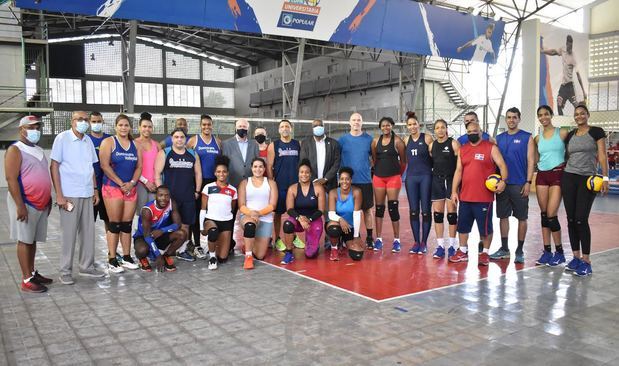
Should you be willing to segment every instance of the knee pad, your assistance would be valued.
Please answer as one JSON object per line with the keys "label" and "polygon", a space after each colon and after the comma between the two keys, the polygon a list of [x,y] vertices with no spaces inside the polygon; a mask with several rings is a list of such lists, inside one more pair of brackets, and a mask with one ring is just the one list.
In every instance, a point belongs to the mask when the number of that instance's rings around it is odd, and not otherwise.
{"label": "knee pad", "polygon": [[384,205],[376,205],[375,215],[379,218],[383,218],[384,216],[386,206]]}
{"label": "knee pad", "polygon": [[447,218],[449,225],[457,225],[458,220],[458,216],[457,213],[448,213],[447,216]]}
{"label": "knee pad", "polygon": [[546,212],[541,212],[540,217],[541,215],[541,224],[542,228],[546,227],[547,229],[549,226],[549,222],[548,217]]}
{"label": "knee pad", "polygon": [[548,217],[547,220],[547,227],[550,228],[551,232],[557,232],[561,230],[561,226],[560,224],[557,216],[553,216],[555,217]]}
{"label": "knee pad", "polygon": [[398,208],[398,204],[399,204],[397,200],[389,200],[388,203],[388,209],[390,217],[393,222],[398,221],[399,221],[400,217],[399,211]]}
{"label": "knee pad", "polygon": [[420,220],[419,219],[419,212],[415,211],[410,211],[410,218],[416,221]]}
{"label": "knee pad", "polygon": [[256,228],[257,228],[256,224],[252,223],[253,222],[249,222],[244,225],[244,237],[249,238],[254,238],[256,234]]}
{"label": "knee pad", "polygon": [[120,225],[120,232],[127,233],[131,233],[132,227],[132,221],[128,221],[124,222],[121,222]]}
{"label": "knee pad", "polygon": [[351,249],[348,249],[348,252],[351,259],[355,261],[360,261],[363,257],[364,251],[359,251]]}
{"label": "knee pad", "polygon": [[431,220],[431,214],[428,212],[422,212],[422,221],[425,222],[430,222]]}
{"label": "knee pad", "polygon": [[209,242],[213,242],[217,241],[218,238],[220,233],[217,227],[212,227],[214,228],[211,228],[207,231],[208,239]]}
{"label": "knee pad", "polygon": [[444,221],[444,212],[434,212],[433,214],[434,222],[437,223],[443,223]]}
{"label": "knee pad", "polygon": [[108,226],[108,230],[112,233],[115,234],[119,234],[121,231],[121,223],[119,222],[109,222]]}
{"label": "knee pad", "polygon": [[340,226],[336,225],[332,225],[327,228],[327,235],[331,238],[337,238],[341,237],[342,233],[342,230]]}
{"label": "knee pad", "polygon": [[287,220],[283,223],[283,232],[287,234],[293,234],[295,231],[295,225],[291,222]]}

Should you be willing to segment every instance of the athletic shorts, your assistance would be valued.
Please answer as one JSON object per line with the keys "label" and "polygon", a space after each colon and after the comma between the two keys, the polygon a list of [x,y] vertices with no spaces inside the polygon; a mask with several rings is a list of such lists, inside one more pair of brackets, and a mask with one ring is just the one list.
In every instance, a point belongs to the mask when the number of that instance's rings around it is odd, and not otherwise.
{"label": "athletic shorts", "polygon": [[207,217],[206,220],[211,221],[216,225],[218,231],[221,232],[229,231],[233,231],[234,225],[234,219],[229,220],[225,221],[214,220]]}
{"label": "athletic shorts", "polygon": [[400,189],[402,186],[402,179],[400,175],[396,175],[388,177],[379,177],[374,174],[372,181],[373,187],[378,188]]}
{"label": "athletic shorts", "polygon": [[570,100],[576,101],[576,97],[573,82],[567,82],[569,83],[562,84],[559,89],[558,96],[558,97],[562,98],[564,103]]}
{"label": "athletic shorts", "polygon": [[[104,202],[103,203],[102,191],[98,189],[99,202],[98,204],[93,206],[94,212],[94,219],[96,222],[97,216],[104,222],[109,222],[109,220]],[[140,215],[138,214],[140,210],[136,210],[136,214]]]}
{"label": "athletic shorts", "polygon": [[[170,235],[172,233],[166,232],[164,234],[154,240],[156,245],[159,250],[163,251],[167,249],[171,242]],[[134,239],[134,245],[138,240],[146,242],[145,241],[143,236],[139,236],[135,238]]]}
{"label": "athletic shorts", "polygon": [[286,199],[288,187],[287,186],[285,190],[279,189],[278,190],[278,198],[276,207],[275,212],[277,214],[282,214],[286,212]]}
{"label": "athletic shorts", "polygon": [[[260,220],[259,219],[258,224],[256,230],[256,238],[268,237],[272,237],[273,233],[272,234],[273,228],[273,223],[272,221],[268,222]],[[240,217],[241,223],[245,215],[242,214]]]}
{"label": "athletic shorts", "polygon": [[136,186],[132,188],[128,195],[123,192],[120,187],[115,187],[110,185],[104,184],[102,187],[102,197],[105,199],[121,199],[126,202],[133,202],[137,201],[137,191]]}
{"label": "athletic shorts", "polygon": [[467,234],[471,232],[474,222],[476,222],[480,236],[484,237],[493,233],[492,219],[493,217],[493,203],[462,202],[462,200],[459,205],[457,231],[460,233]]}
{"label": "athletic shorts", "polygon": [[177,206],[181,219],[182,224],[187,225],[193,225],[195,222],[195,215],[196,217],[195,208],[195,200],[185,201],[176,202]]}
{"label": "athletic shorts", "polygon": [[528,206],[529,196],[523,197],[520,192],[523,186],[522,185],[508,184],[503,192],[499,194],[496,194],[497,216],[502,219],[512,216],[521,221],[528,219]]}
{"label": "athletic shorts", "polygon": [[562,164],[552,169],[545,171],[538,171],[536,177],[536,186],[560,186],[563,173],[566,164]]}
{"label": "athletic shorts", "polygon": [[451,198],[452,186],[453,176],[440,176],[434,175],[432,177],[431,200],[434,201],[444,200],[445,199],[450,200]]}
{"label": "athletic shorts", "polygon": [[40,211],[27,204],[25,205],[27,210],[28,216],[27,222],[17,220],[17,207],[9,191],[7,193],[7,203],[9,214],[10,238],[26,244],[32,244],[35,242],[45,242],[47,238],[48,216],[48,210],[44,210]]}
{"label": "athletic shorts", "polygon": [[362,184],[353,184],[353,186],[358,188],[361,190],[362,196],[362,210],[366,210],[371,208],[374,206],[374,202],[373,187],[372,183],[364,183]]}

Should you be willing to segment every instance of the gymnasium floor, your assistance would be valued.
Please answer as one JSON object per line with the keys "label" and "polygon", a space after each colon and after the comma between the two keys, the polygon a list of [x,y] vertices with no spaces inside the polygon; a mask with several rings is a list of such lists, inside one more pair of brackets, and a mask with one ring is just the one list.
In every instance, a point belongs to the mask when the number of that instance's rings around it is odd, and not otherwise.
{"label": "gymnasium floor", "polygon": [[[557,365],[619,365],[619,288],[616,284],[616,264],[619,260],[618,237],[619,197],[597,198],[592,217],[594,276],[582,279],[564,273],[562,268],[535,268],[534,261],[539,254],[538,210],[533,196],[531,202],[529,240],[525,247],[527,261],[521,268],[501,261],[479,270],[474,259],[468,265],[439,262],[427,256],[409,255],[411,235],[408,223],[402,220],[403,253],[367,253],[363,261],[355,264],[349,258],[333,264],[322,253],[317,260],[305,260],[299,251],[296,262],[284,270],[278,263],[279,254],[273,254],[267,263],[258,263],[254,271],[243,271],[241,255],[214,272],[206,270],[206,262],[178,263],[177,273],[149,273],[133,271],[101,280],[77,278],[73,287],[54,283],[46,294],[23,294],[17,289],[20,276],[14,245],[8,238],[7,212],[0,211],[0,365],[92,364],[111,365],[155,364],[246,365],[271,364],[296,365],[494,365],[498,364]],[[39,271],[56,278],[59,252],[58,214],[52,213],[48,242],[39,246],[37,261]],[[97,262],[102,266],[107,252],[100,223],[97,227]],[[0,190],[0,207],[6,207],[6,190]],[[406,219],[406,199],[401,199],[401,216]],[[491,249],[498,247],[498,236]]]}

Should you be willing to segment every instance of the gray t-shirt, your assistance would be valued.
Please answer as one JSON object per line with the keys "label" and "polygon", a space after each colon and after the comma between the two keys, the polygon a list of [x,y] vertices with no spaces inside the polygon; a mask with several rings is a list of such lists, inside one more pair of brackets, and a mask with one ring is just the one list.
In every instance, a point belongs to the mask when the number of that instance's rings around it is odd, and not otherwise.
{"label": "gray t-shirt", "polygon": [[597,141],[605,136],[604,130],[601,128],[591,126],[587,134],[578,137],[575,132],[576,130],[572,131],[566,139],[566,150],[568,157],[565,171],[574,174],[586,176],[597,174],[597,169],[598,163],[597,158],[598,154]]}

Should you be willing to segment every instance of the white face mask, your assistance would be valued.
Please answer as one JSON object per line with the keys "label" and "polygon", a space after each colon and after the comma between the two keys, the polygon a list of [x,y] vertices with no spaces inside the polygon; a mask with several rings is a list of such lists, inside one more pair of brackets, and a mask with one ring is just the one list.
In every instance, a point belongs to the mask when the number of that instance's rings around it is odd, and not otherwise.
{"label": "white face mask", "polygon": [[33,144],[37,144],[39,142],[41,135],[41,131],[37,130],[26,130],[27,136],[26,134],[26,139]]}
{"label": "white face mask", "polygon": [[79,133],[83,134],[87,132],[90,126],[89,122],[82,120],[78,120],[77,124],[76,125],[76,129]]}
{"label": "white face mask", "polygon": [[90,126],[92,132],[98,133],[102,132],[102,123],[92,123]]}

